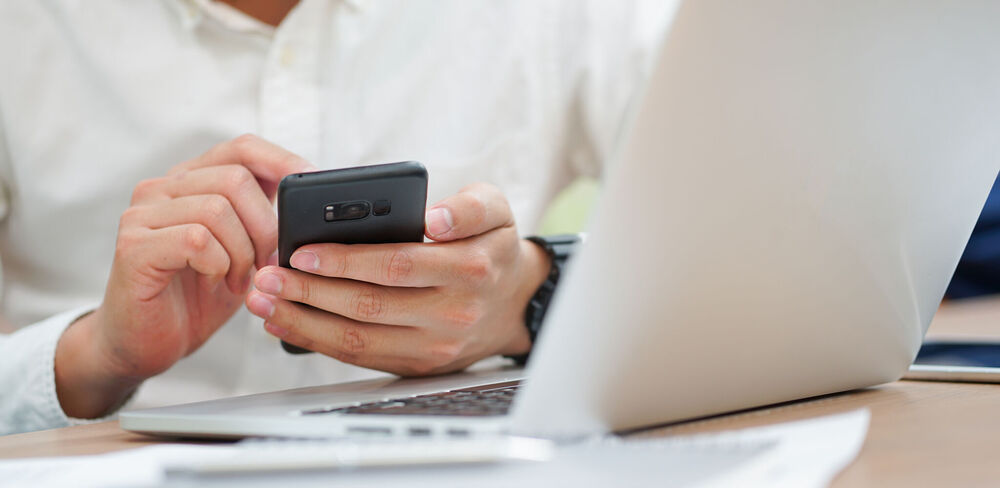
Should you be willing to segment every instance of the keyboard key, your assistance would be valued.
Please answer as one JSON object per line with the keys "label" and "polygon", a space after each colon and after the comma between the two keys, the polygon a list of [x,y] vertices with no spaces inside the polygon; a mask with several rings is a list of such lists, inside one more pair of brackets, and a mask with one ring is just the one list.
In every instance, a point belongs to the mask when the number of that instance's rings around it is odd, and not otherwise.
{"label": "keyboard key", "polygon": [[304,411],[303,414],[320,414],[329,413],[354,414],[457,416],[499,416],[507,414],[520,382],[508,382],[494,385],[486,385],[458,390],[364,403],[352,406],[335,408],[320,408]]}

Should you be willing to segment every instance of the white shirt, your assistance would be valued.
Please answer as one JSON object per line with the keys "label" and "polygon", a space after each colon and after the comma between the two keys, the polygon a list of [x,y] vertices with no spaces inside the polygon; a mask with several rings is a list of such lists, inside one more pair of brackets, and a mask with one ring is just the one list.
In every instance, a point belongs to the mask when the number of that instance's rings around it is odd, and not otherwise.
{"label": "white shirt", "polygon": [[[617,143],[623,117],[654,52],[671,1],[640,4],[601,1],[365,0],[303,0],[276,29],[224,5],[204,0],[37,0],[0,3],[0,261],[2,265],[2,316],[21,332],[0,339],[0,433],[71,424],[58,407],[53,383],[52,355],[60,333],[72,320],[101,301],[114,250],[118,218],[126,208],[134,185],[241,133],[256,133],[326,168],[406,160],[423,161],[430,173],[429,204],[476,180],[497,184],[509,198],[522,234],[530,233],[552,195],[578,175],[596,176]],[[286,355],[257,320],[242,309],[197,352],[142,386],[132,405],[160,405],[369,377],[374,373],[318,355]]]}

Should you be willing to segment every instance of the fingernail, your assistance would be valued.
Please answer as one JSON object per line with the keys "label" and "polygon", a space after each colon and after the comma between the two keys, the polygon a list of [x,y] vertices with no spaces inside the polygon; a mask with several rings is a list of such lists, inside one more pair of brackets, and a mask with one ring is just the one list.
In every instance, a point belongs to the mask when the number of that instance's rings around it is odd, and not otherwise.
{"label": "fingernail", "polygon": [[275,252],[271,254],[271,255],[267,260],[267,265],[276,266],[278,265],[278,254],[279,253]]}
{"label": "fingernail", "polygon": [[273,315],[275,308],[274,303],[268,298],[260,294],[253,294],[248,300],[248,309],[255,315],[266,318]]}
{"label": "fingernail", "polygon": [[264,322],[264,327],[267,332],[277,337],[282,338],[288,335],[289,331],[285,329],[268,322]]}
{"label": "fingernail", "polygon": [[305,271],[316,271],[319,267],[319,259],[317,255],[310,251],[296,251],[290,259],[291,266],[297,269]]}
{"label": "fingernail", "polygon": [[453,219],[450,210],[444,207],[440,207],[429,210],[426,216],[426,225],[428,233],[432,236],[440,236],[449,232],[453,226]]}
{"label": "fingernail", "polygon": [[273,295],[279,295],[283,287],[283,279],[275,273],[267,272],[258,275],[255,281],[255,285],[258,290],[265,293]]}

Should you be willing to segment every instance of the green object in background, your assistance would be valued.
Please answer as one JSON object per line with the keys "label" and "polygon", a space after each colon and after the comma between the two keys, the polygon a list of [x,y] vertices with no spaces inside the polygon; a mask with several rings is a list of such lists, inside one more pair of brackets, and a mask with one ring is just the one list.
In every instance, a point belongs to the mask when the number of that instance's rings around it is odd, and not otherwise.
{"label": "green object in background", "polygon": [[576,180],[559,193],[552,202],[546,211],[538,230],[538,235],[547,235],[570,234],[578,233],[583,231],[599,192],[600,186],[598,180],[591,178],[581,178]]}

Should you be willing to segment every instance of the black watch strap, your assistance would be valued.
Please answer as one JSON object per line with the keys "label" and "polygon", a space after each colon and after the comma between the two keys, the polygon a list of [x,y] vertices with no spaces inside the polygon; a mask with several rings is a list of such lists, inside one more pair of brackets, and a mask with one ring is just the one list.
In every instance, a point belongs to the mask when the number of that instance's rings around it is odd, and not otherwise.
{"label": "black watch strap", "polygon": [[[569,258],[581,240],[580,235],[573,235],[539,236],[526,237],[526,239],[541,247],[551,259],[551,267],[547,277],[530,300],[525,311],[524,320],[533,346],[540,331],[550,303],[561,275]],[[506,356],[521,365],[526,364],[530,354],[530,350],[527,354]]]}

